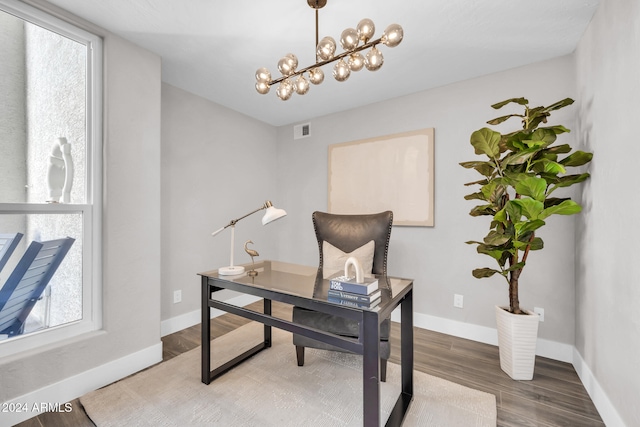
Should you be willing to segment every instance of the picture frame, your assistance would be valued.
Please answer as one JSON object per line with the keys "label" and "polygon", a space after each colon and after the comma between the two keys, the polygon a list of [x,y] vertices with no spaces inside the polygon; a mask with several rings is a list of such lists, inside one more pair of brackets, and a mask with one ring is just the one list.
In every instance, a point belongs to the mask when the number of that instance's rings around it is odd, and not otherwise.
{"label": "picture frame", "polygon": [[339,214],[352,214],[373,213],[389,210],[394,212],[394,225],[403,226],[434,226],[434,128],[426,128],[418,130],[330,145],[328,149],[328,212]]}

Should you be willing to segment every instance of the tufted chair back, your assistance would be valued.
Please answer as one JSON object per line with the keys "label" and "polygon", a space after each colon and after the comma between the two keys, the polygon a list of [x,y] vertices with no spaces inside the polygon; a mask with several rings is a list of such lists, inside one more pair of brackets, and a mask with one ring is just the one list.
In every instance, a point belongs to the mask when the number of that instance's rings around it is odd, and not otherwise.
{"label": "tufted chair back", "polygon": [[393,213],[389,211],[373,214],[357,214],[353,215],[333,214],[316,211],[312,215],[315,232],[319,247],[319,269],[323,268],[323,242],[326,241],[347,254],[374,239],[375,244],[372,274],[387,275],[387,256],[393,218]]}

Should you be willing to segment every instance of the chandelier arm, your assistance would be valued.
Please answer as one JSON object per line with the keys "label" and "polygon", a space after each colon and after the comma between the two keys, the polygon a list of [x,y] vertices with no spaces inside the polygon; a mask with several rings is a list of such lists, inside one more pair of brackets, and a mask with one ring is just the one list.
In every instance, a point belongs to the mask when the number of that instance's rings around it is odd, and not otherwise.
{"label": "chandelier arm", "polygon": [[351,54],[356,53],[381,43],[382,37],[364,44],[349,51],[346,51],[334,57],[320,62],[316,62],[316,64],[307,67],[294,72],[289,75],[280,77],[269,82],[268,85],[271,86],[280,82],[288,78],[291,78],[302,74],[314,68],[321,67],[328,64],[343,58]]}

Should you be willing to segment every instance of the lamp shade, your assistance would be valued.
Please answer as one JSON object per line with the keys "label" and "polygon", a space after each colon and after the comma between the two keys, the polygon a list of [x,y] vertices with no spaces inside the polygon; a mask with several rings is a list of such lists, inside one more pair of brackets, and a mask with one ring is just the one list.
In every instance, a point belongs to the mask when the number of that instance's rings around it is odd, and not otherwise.
{"label": "lamp shade", "polygon": [[271,222],[283,217],[287,215],[286,211],[282,209],[275,208],[274,206],[269,206],[266,211],[262,219],[262,225],[265,225]]}

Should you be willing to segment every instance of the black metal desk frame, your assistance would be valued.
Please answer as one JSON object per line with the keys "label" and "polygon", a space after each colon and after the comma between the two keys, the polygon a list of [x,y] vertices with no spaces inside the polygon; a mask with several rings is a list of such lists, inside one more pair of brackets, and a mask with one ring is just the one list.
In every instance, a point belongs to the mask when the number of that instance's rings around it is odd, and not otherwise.
{"label": "black metal desk frame", "polygon": [[[387,421],[386,426],[401,426],[413,397],[413,319],[412,282],[405,286],[396,294],[383,299],[379,306],[379,311],[371,311],[339,305],[320,300],[241,283],[234,281],[235,277],[218,276],[216,272],[201,273],[201,284],[202,322],[201,335],[202,383],[207,384],[255,354],[270,347],[272,342],[271,327],[276,327],[294,333],[299,334],[363,355],[363,426],[380,426],[379,353],[379,345],[380,323],[399,305],[401,306],[401,392]],[[214,308],[262,323],[264,327],[264,341],[226,363],[212,370],[210,364],[211,346],[210,323],[210,308]],[[360,326],[360,340],[356,342],[343,337],[271,316],[271,300],[357,320]],[[261,313],[214,299],[212,293],[224,289],[228,289],[264,299],[264,312]]]}

